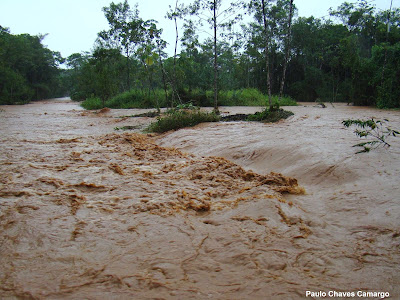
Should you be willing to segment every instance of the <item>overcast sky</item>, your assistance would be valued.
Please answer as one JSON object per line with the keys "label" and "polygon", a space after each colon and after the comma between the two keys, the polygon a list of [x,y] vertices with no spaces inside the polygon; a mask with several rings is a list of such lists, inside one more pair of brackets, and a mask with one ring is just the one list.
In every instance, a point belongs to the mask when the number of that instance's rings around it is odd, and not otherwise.
{"label": "overcast sky", "polygon": [[[0,25],[9,28],[12,34],[28,33],[32,35],[43,34],[48,34],[43,43],[53,51],[59,51],[63,57],[67,57],[73,53],[79,53],[85,51],[91,51],[98,32],[108,29],[108,25],[101,8],[109,5],[113,0],[0,0]],[[131,7],[138,3],[140,15],[143,20],[154,19],[159,22],[159,27],[163,28],[163,38],[170,44],[166,51],[172,56],[175,39],[175,30],[173,21],[164,18],[169,9],[169,5],[174,5],[176,0],[128,0]],[[319,17],[327,16],[329,7],[337,8],[344,0],[294,0],[295,5],[298,9],[299,16],[312,16]],[[371,2],[379,9],[389,9],[391,0],[375,0]],[[393,0],[393,7],[399,7],[400,0]],[[190,4],[193,0],[179,0],[179,3]],[[124,0],[114,0],[116,4]],[[346,0],[350,3],[355,0]]]}

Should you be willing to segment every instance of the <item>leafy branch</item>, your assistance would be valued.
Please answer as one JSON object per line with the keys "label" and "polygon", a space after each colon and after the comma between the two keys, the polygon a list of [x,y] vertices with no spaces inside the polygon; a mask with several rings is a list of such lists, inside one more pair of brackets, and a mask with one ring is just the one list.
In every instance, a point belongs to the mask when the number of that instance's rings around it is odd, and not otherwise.
{"label": "leafy branch", "polygon": [[355,130],[354,132],[358,137],[363,138],[373,138],[371,140],[354,145],[352,147],[361,147],[364,149],[355,153],[365,153],[382,145],[387,148],[391,146],[387,141],[387,137],[393,136],[395,137],[400,134],[400,132],[392,129],[386,126],[386,122],[389,122],[389,120],[385,119],[383,121],[379,120],[375,120],[372,118],[368,120],[354,120],[350,119],[342,121],[342,124],[347,128],[354,125],[360,128]]}

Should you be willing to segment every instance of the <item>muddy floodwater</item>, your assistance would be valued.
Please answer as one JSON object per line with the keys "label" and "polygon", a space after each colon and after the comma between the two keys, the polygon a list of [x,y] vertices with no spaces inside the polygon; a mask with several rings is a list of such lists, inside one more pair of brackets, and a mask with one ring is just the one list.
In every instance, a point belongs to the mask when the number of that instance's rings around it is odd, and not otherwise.
{"label": "muddy floodwater", "polygon": [[[144,110],[111,110],[88,112],[67,99],[55,99],[22,106],[0,106],[0,299],[289,299],[316,298],[348,295],[352,298],[377,299],[387,296],[392,299],[400,298],[400,138],[389,139],[391,147],[375,149],[369,153],[357,154],[352,145],[360,142],[351,128],[346,128],[340,123],[345,119],[364,118],[388,119],[390,127],[400,130],[400,111],[388,111],[337,104],[321,108],[312,103],[285,108],[294,112],[294,116],[275,124],[240,122],[209,123],[160,135],[146,135],[139,132],[154,119],[128,117]],[[220,109],[225,114],[254,112],[262,108],[226,107]],[[131,126],[129,131],[115,130],[124,126]]]}

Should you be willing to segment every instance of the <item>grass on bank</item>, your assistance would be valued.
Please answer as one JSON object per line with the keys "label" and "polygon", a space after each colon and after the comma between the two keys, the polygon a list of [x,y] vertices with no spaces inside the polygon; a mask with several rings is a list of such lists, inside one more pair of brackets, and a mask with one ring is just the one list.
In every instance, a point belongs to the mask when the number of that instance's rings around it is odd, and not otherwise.
{"label": "grass on bank", "polygon": [[[153,108],[170,107],[172,99],[172,92],[167,90],[167,99],[164,90],[160,89],[156,89],[149,94],[148,91],[134,89],[120,94],[112,98],[105,102],[105,107],[126,109],[137,108]],[[247,88],[247,89],[220,91],[218,95],[218,106],[263,106],[267,105],[267,96],[256,89]],[[182,103],[192,103],[196,106],[207,107],[211,107],[214,105],[213,92],[199,89],[195,89],[191,91],[183,90],[179,92]],[[89,110],[102,109],[103,105],[99,97],[91,97],[82,102],[81,106]],[[279,103],[280,106],[294,106],[298,103],[289,97],[283,97]],[[272,99],[273,104],[278,104],[278,96],[273,96]]]}

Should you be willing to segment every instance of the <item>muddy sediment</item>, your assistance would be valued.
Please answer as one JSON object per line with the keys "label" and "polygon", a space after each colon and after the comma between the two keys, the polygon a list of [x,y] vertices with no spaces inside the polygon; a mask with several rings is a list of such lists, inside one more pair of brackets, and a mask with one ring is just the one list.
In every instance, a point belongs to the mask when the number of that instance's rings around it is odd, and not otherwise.
{"label": "muddy sediment", "polygon": [[[145,126],[152,118],[121,118],[141,111],[104,111],[97,114],[80,110],[77,104],[67,101],[48,101],[22,106],[4,106],[0,114],[1,129],[0,164],[0,298],[67,299],[87,298],[96,299],[295,299],[304,297],[306,291],[387,291],[394,297],[399,295],[400,234],[398,201],[399,189],[396,185],[399,169],[397,140],[389,150],[379,149],[364,156],[355,156],[351,145],[354,139],[350,131],[342,129],[335,119],[358,113],[352,107],[326,108],[295,108],[296,116],[274,125],[241,122],[233,123],[206,124],[155,137],[132,132],[114,131],[115,126]],[[400,122],[399,112],[389,112],[395,125]],[[375,115],[388,113],[372,110]]]}

